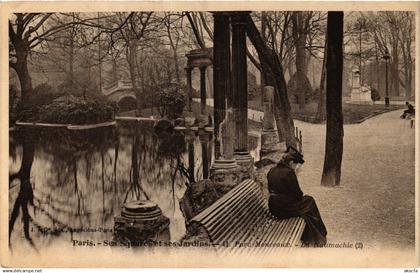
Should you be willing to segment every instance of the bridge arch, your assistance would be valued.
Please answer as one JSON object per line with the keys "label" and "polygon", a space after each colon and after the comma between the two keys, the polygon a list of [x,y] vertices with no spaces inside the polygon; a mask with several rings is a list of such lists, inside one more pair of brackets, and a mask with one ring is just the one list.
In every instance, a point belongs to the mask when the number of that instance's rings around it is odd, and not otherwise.
{"label": "bridge arch", "polygon": [[137,109],[137,100],[135,95],[131,94],[124,94],[117,99],[117,103],[119,108],[119,112],[125,112],[135,110]]}

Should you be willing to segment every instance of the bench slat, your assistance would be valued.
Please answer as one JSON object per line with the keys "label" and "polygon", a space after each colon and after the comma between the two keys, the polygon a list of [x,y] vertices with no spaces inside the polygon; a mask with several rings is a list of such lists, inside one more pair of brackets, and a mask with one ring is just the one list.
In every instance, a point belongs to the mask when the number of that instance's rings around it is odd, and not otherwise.
{"label": "bench slat", "polygon": [[241,209],[241,205],[246,203],[248,200],[252,200],[253,198],[252,194],[253,188],[251,187],[252,188],[247,188],[244,192],[244,196],[245,197],[241,198],[238,196],[233,196],[231,202],[230,202],[223,206],[217,207],[210,218],[210,216],[200,222],[204,224],[210,229],[215,225],[213,224],[218,223],[223,222],[224,218],[229,217],[230,217],[232,213],[236,210],[240,210]]}
{"label": "bench slat", "polygon": [[[247,232],[245,236],[242,236],[242,238],[240,241],[240,242],[244,242],[246,244],[251,244],[255,242],[255,238],[257,235],[258,228],[265,222],[267,218],[265,213],[262,213],[255,223],[253,227]],[[246,248],[242,248],[237,251],[238,254],[242,254],[245,252],[249,252],[250,249]]]}
{"label": "bench slat", "polygon": [[[259,186],[255,181],[248,179],[237,186],[210,206],[194,217],[191,221],[200,224],[207,232],[218,253],[223,254],[239,254],[266,255],[276,250],[282,253],[289,252],[298,242],[302,234],[305,224],[304,219],[297,217],[286,219],[279,219],[270,214],[268,208],[266,199],[263,195]],[[243,243],[243,247],[236,246],[235,243]],[[259,247],[246,247],[250,245],[255,246],[258,241]],[[228,242],[230,246],[226,247],[225,242]],[[282,244],[284,247],[276,247]],[[288,243],[291,247],[285,247]]]}
{"label": "bench slat", "polygon": [[[302,218],[297,218],[297,223],[294,227],[294,229],[287,243],[291,246],[287,248],[285,252],[290,253],[294,248],[298,242],[302,234],[304,226],[301,225],[306,223],[304,221]],[[299,237],[296,236],[299,234]]]}
{"label": "bench slat", "polygon": [[[238,213],[235,217],[232,217],[232,221],[236,222],[241,221],[242,226],[252,220],[254,216],[260,209],[260,205],[257,200],[253,200],[247,211],[243,210]],[[218,238],[221,240],[227,235],[232,235],[232,232],[237,230],[237,228],[241,226],[241,225],[235,225],[233,231],[228,233],[229,229],[225,229],[224,232],[222,228],[214,232],[214,236]],[[230,220],[227,224],[228,224],[232,223],[231,222]],[[245,215],[243,218],[240,216]]]}
{"label": "bench slat", "polygon": [[288,248],[286,244],[287,244],[287,238],[290,237],[291,233],[290,231],[294,224],[296,224],[296,218],[291,218],[286,220],[287,222],[287,223],[284,229],[281,233],[279,233],[278,239],[275,241],[277,246],[278,245],[283,244],[280,251],[283,252]]}
{"label": "bench slat", "polygon": [[231,197],[239,194],[240,195],[242,190],[247,188],[248,187],[252,187],[252,180],[247,179],[249,180],[246,180],[230,191],[225,195],[219,199],[214,203],[203,211],[194,217],[191,221],[200,222],[204,220],[204,218],[211,217],[212,211],[213,213],[217,207],[224,205],[228,202],[230,202],[233,200],[230,200]]}
{"label": "bench slat", "polygon": [[259,214],[261,214],[261,201],[257,202],[256,202],[242,222],[242,225],[237,225],[232,229],[228,233],[227,231],[219,236],[220,240],[221,241],[226,240],[229,236],[233,236],[233,238],[235,238],[235,236],[241,235],[240,230],[247,230],[250,226],[254,224],[252,220]]}
{"label": "bench slat", "polygon": [[[286,223],[283,221],[279,222],[277,222],[275,226],[272,230],[272,231],[267,241],[267,243],[273,244],[271,246],[263,248],[260,254],[262,254],[262,255],[268,251],[269,249],[274,247],[273,242],[274,244],[274,239],[275,237],[279,232],[285,225]],[[276,221],[275,219],[272,220]]]}

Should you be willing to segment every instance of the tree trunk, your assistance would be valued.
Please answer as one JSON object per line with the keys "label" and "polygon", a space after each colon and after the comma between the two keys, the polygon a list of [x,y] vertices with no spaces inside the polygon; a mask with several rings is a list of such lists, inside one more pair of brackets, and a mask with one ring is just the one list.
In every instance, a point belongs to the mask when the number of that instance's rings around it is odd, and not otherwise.
{"label": "tree trunk", "polygon": [[376,88],[376,89],[379,93],[380,91],[380,70],[379,61],[378,46],[376,40],[375,41],[375,58],[376,64],[375,62],[376,68],[376,83],[377,81]]}
{"label": "tree trunk", "polygon": [[140,90],[138,86],[138,76],[136,67],[137,53],[137,41],[135,40],[131,40],[127,49],[127,61],[129,65],[129,69],[132,86],[137,99],[137,109],[138,111],[142,109],[143,96],[142,95]]}
{"label": "tree trunk", "polygon": [[404,65],[405,75],[405,99],[406,101],[410,100],[411,96],[412,85],[413,67],[412,63],[413,63],[411,55],[411,39],[407,39],[406,44],[405,46],[403,43],[402,47],[406,46],[405,51]]}
{"label": "tree trunk", "polygon": [[306,95],[305,97],[306,87],[303,82],[307,82],[306,75],[306,55],[305,51],[306,39],[306,33],[304,30],[304,12],[294,12],[292,16],[294,16],[293,21],[292,19],[293,25],[293,36],[296,49],[296,59],[295,66],[296,64],[297,82],[297,90],[299,109],[304,109],[305,105]]}
{"label": "tree trunk", "polygon": [[409,60],[405,65],[405,74],[406,72],[405,81],[405,99],[406,101],[410,100],[411,96],[412,84],[412,67],[411,60]]}
{"label": "tree trunk", "polygon": [[326,70],[327,50],[328,45],[327,41],[328,39],[326,34],[324,48],[324,54],[322,66],[320,83],[319,88],[319,94],[317,111],[316,118],[319,122],[324,121],[326,117],[325,96],[325,90]]}
{"label": "tree trunk", "polygon": [[69,59],[69,80],[71,84],[72,87],[74,87],[74,41],[71,36],[70,38]]}
{"label": "tree trunk", "polygon": [[176,49],[174,49],[173,57],[174,59],[175,72],[177,84],[179,85],[181,84],[180,75],[179,63]]}
{"label": "tree trunk", "polygon": [[[267,17],[266,12],[262,11],[261,14],[261,36],[264,42],[267,43],[267,38],[265,32],[266,32],[267,24]],[[260,73],[260,105],[263,106],[264,106],[264,95],[265,97],[264,91],[265,91],[264,87],[266,84],[264,80],[263,72],[261,70]]]}
{"label": "tree trunk", "polygon": [[21,102],[24,106],[28,104],[28,96],[33,93],[32,79],[29,73],[27,59],[28,52],[18,52],[16,49],[17,55],[17,61],[15,66],[15,70],[18,76],[20,84],[21,90]]}
{"label": "tree trunk", "polygon": [[112,76],[113,82],[117,82],[118,80],[118,76],[117,63],[116,58],[112,58]]}
{"label": "tree trunk", "polygon": [[[399,96],[399,70],[398,66],[399,58],[398,52],[399,54],[399,48],[398,37],[394,37],[393,39],[392,50],[392,58],[391,79],[391,89],[390,96]],[[398,35],[398,32],[397,34],[395,30],[392,35]]]}
{"label": "tree trunk", "polygon": [[271,50],[267,46],[264,42],[250,15],[246,15],[247,33],[248,37],[254,46],[258,54],[260,61],[262,70],[265,76],[265,81],[268,86],[271,80],[275,88],[275,115],[278,133],[279,135],[279,141],[283,141],[282,137],[285,137],[286,144],[296,148],[296,140],[294,134],[294,123],[290,111],[291,113],[290,105],[287,94],[287,88],[281,63],[277,55]]}
{"label": "tree trunk", "polygon": [[340,184],[341,174],[341,166],[343,150],[343,138],[344,134],[343,125],[342,102],[342,84],[343,62],[343,12],[328,12],[327,33],[327,58],[326,62],[327,74],[327,96],[326,100],[327,108],[327,126],[324,164],[321,185],[326,186],[334,186]]}

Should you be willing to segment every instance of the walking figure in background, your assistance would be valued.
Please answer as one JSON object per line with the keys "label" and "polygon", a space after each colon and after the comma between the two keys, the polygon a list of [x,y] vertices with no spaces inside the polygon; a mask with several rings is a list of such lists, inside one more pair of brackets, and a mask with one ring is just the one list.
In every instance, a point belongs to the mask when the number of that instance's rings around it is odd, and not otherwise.
{"label": "walking figure in background", "polygon": [[405,103],[408,109],[406,110],[404,110],[403,114],[401,116],[402,119],[409,118],[410,118],[410,117],[415,115],[415,108],[408,102]]}
{"label": "walking figure in background", "polygon": [[295,172],[300,165],[304,163],[303,155],[294,148],[289,146],[282,158],[267,174],[268,184],[268,189],[270,193],[268,204],[270,212],[279,219],[285,219],[293,217],[301,217],[305,220],[306,225],[301,238],[302,242],[306,244],[323,245],[326,243],[327,230],[322,220],[318,209],[314,199],[310,196],[304,195],[300,188],[297,177]]}

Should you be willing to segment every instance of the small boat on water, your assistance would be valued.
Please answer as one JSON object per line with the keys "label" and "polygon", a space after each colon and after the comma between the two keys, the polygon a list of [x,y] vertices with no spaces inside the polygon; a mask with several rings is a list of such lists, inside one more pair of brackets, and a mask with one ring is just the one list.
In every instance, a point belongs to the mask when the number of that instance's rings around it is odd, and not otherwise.
{"label": "small boat on water", "polygon": [[111,122],[106,122],[94,124],[80,125],[69,125],[68,124],[67,129],[72,130],[85,130],[99,128],[105,127],[114,126],[116,125],[116,121],[109,121]]}

